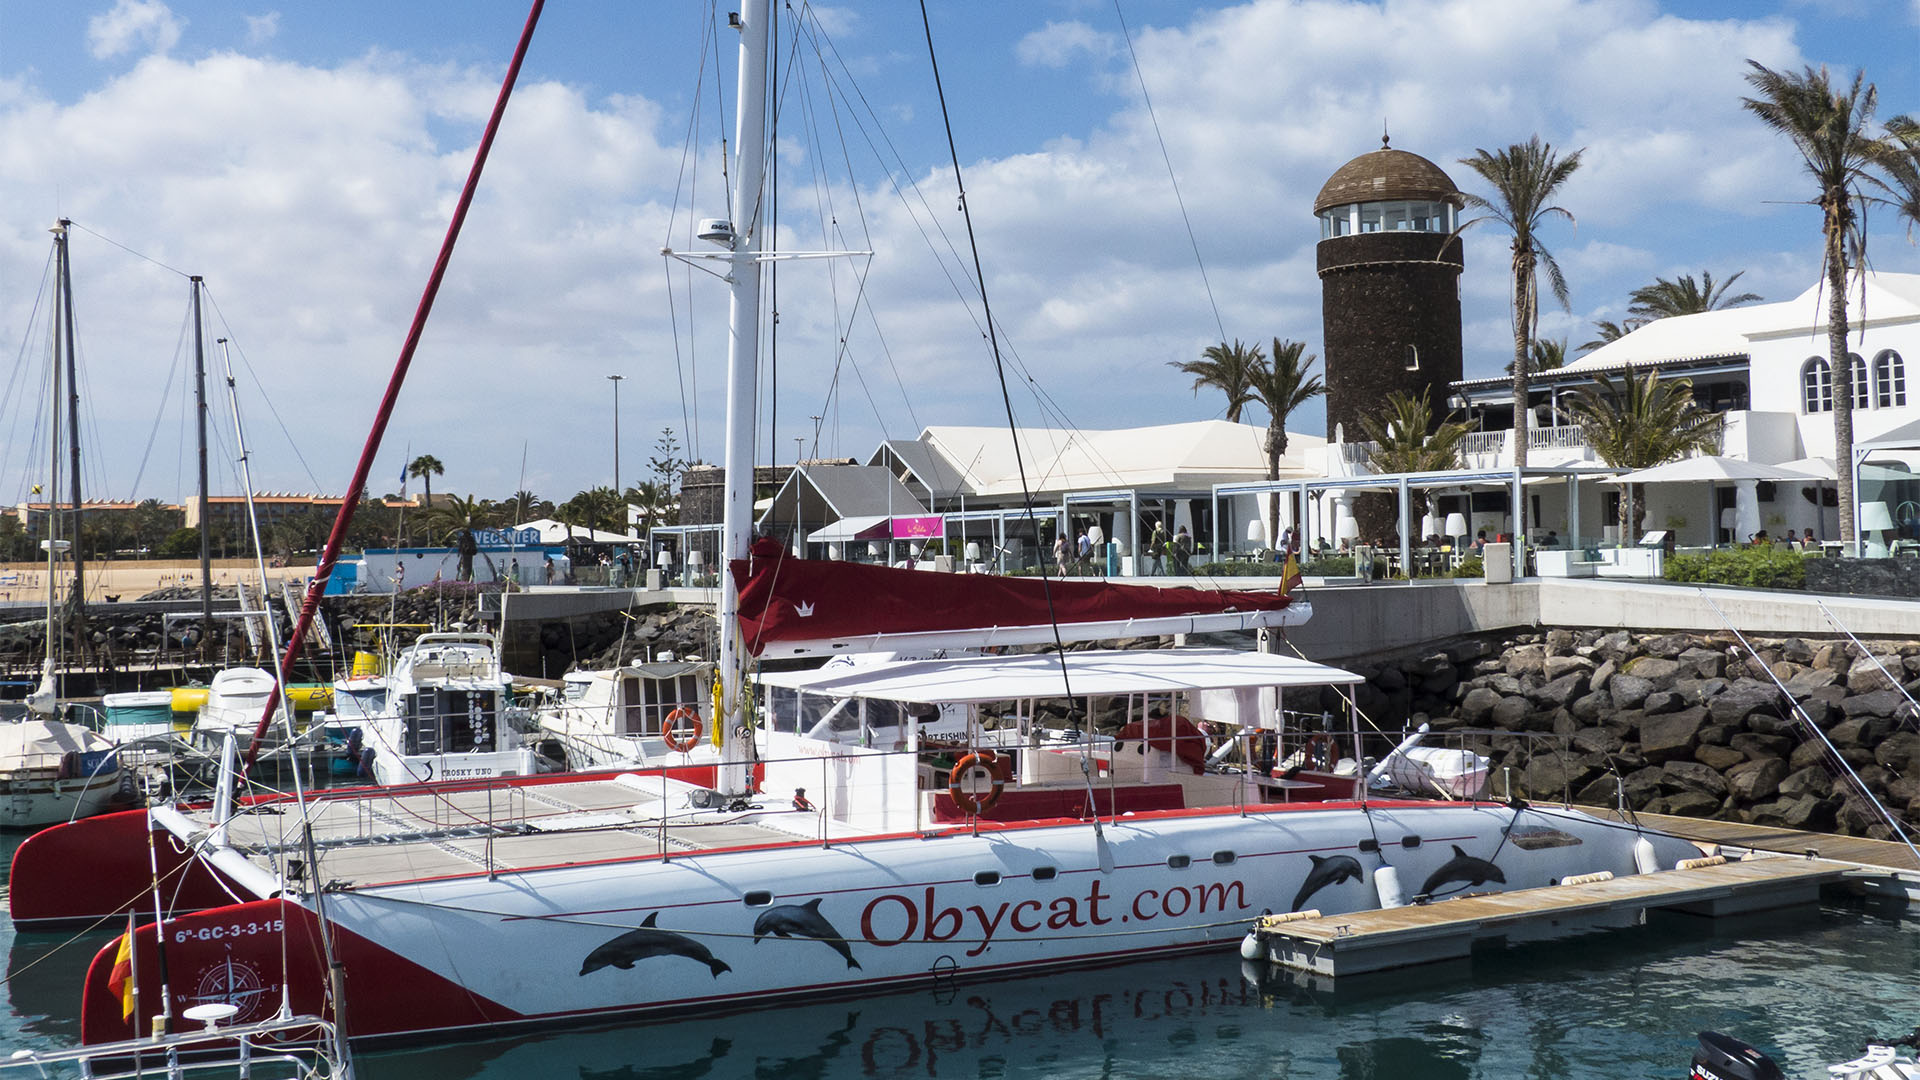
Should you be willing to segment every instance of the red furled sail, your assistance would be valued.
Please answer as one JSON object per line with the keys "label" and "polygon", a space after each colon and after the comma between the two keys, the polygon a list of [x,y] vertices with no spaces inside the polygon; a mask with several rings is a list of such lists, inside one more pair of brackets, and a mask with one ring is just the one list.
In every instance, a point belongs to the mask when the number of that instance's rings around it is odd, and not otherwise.
{"label": "red furled sail", "polygon": [[778,541],[760,539],[747,560],[735,560],[730,567],[740,592],[739,621],[744,646],[753,656],[786,656],[861,649],[890,649],[969,644],[1026,644],[1050,641],[1056,621],[1065,640],[1271,626],[1299,622],[1309,608],[1282,592],[1123,585],[1095,581],[930,572],[787,556]]}

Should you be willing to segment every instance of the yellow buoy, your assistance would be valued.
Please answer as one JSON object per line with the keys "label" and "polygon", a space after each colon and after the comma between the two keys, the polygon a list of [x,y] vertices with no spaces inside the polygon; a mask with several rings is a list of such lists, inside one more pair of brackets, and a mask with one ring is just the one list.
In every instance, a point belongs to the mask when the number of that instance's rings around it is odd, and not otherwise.
{"label": "yellow buoy", "polygon": [[174,687],[171,691],[171,710],[176,713],[197,713],[205,703],[209,693],[208,687]]}

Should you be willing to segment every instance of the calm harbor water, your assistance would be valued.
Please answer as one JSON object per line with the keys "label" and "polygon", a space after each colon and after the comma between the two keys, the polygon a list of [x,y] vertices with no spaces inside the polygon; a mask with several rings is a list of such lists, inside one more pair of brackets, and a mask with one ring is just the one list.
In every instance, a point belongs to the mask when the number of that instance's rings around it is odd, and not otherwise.
{"label": "calm harbor water", "polygon": [[[964,984],[706,1018],[362,1053],[355,1061],[363,1080],[565,1077],[569,1080],[663,1080],[702,1077],[796,1078],[1243,1077],[1282,1080],[1614,1079],[1684,1077],[1696,1030],[1715,1027],[1762,1045],[1795,1076],[1824,1076],[1823,1064],[1849,1057],[1869,1035],[1901,1034],[1920,1020],[1920,920],[1884,906],[1834,902],[1797,912],[1715,924],[1673,915],[1637,928],[1480,952],[1469,966],[1414,969],[1335,989],[1271,975],[1251,982],[1233,951],[984,984]],[[63,947],[68,935],[20,934],[0,921],[8,954],[7,1013],[0,1025],[0,1049],[70,1043],[78,1038],[77,990],[86,962],[112,935],[100,932]]]}

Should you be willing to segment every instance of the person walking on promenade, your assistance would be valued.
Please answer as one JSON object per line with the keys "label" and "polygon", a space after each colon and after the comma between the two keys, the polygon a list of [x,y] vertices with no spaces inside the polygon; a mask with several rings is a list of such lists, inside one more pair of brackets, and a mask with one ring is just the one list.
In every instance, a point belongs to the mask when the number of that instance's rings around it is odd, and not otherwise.
{"label": "person walking on promenade", "polygon": [[1174,572],[1184,577],[1192,575],[1191,558],[1194,548],[1193,540],[1187,527],[1181,525],[1173,541]]}
{"label": "person walking on promenade", "polygon": [[1166,572],[1165,559],[1169,538],[1162,522],[1155,520],[1148,544],[1148,550],[1151,555],[1150,574],[1156,576],[1163,576]]}

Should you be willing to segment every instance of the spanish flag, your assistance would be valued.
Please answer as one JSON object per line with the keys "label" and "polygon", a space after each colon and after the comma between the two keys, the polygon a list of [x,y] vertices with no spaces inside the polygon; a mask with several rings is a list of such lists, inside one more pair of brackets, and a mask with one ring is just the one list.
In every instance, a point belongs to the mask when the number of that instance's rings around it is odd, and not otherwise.
{"label": "spanish flag", "polygon": [[135,1008],[135,987],[133,975],[132,942],[132,928],[121,936],[113,965],[107,981],[108,988],[119,996],[122,1007],[123,1021],[131,1021]]}
{"label": "spanish flag", "polygon": [[1290,594],[1292,590],[1302,584],[1302,577],[1298,563],[1293,553],[1289,551],[1283,566],[1281,592],[1283,596]]}

